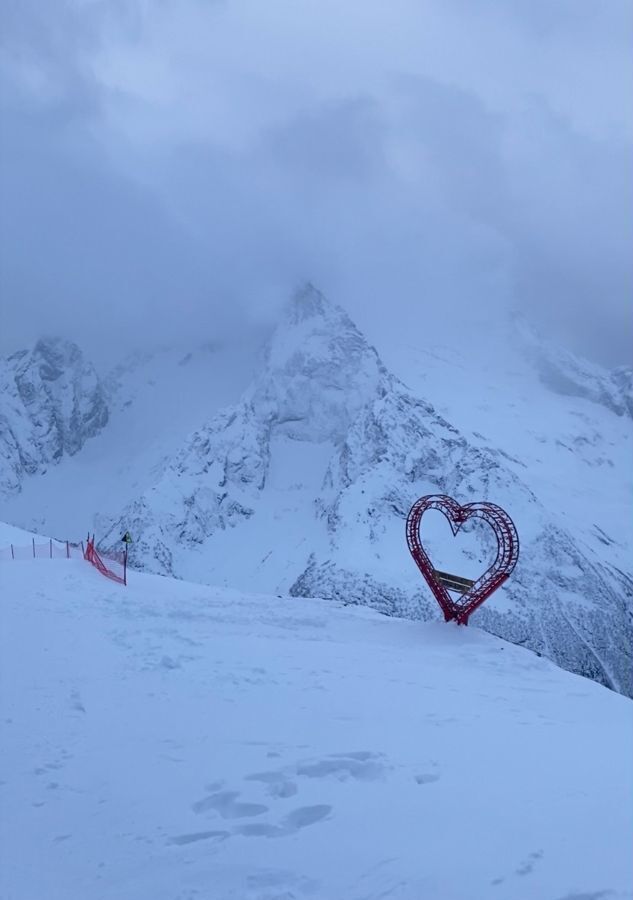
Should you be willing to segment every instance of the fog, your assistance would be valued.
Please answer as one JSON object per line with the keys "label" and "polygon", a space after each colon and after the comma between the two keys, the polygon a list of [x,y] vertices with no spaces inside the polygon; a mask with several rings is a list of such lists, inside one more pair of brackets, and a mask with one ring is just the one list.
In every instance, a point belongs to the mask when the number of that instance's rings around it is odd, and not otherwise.
{"label": "fog", "polygon": [[1,6],[0,261],[0,351],[9,352],[48,332],[69,336],[100,357],[137,345],[234,337],[270,322],[296,283],[308,278],[347,309],[373,335],[388,333],[429,342],[445,327],[485,324],[516,310],[577,350],[610,366],[633,362],[633,20],[628,1],[516,0],[509,4],[480,0],[319,1],[86,0],[70,3],[25,0]]}

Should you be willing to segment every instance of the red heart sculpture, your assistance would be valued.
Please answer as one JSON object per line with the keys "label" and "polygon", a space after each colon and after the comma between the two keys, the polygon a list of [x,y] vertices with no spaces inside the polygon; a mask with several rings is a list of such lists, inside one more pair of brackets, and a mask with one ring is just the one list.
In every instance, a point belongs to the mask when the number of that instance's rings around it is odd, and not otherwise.
{"label": "red heart sculpture", "polygon": [[[418,499],[411,509],[407,518],[406,530],[409,549],[423,576],[426,580],[443,612],[446,621],[456,620],[458,624],[467,624],[469,616],[509,577],[517,562],[519,553],[519,540],[514,524],[506,512],[500,507],[488,502],[470,503],[462,506],[447,495],[428,495]],[[421,543],[420,534],[420,524],[423,514],[429,509],[436,509],[442,512],[449,522],[454,536],[458,533],[464,523],[471,518],[480,518],[494,530],[498,547],[495,562],[469,588],[457,602],[452,599],[445,585],[438,575]],[[444,576],[445,581],[450,576]]]}

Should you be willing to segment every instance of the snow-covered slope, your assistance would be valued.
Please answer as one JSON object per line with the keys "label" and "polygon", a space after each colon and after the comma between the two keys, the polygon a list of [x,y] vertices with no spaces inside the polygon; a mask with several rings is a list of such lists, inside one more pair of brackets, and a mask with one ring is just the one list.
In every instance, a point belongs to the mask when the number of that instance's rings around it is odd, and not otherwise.
{"label": "snow-covered slope", "polygon": [[312,599],[250,595],[133,573],[127,590],[108,582],[81,560],[41,560],[0,564],[0,683],[2,687],[0,758],[0,896],[14,900],[302,900],[437,900],[589,900],[632,899],[633,786],[631,701],[477,629],[387,618],[371,610]]}
{"label": "snow-covered slope", "polygon": [[[633,425],[625,410],[632,406],[631,370],[621,368],[612,373],[575,358],[520,322],[474,337],[471,350],[467,355],[448,342],[430,347],[385,343],[383,355],[391,368],[419,395],[435,398],[438,411],[452,421],[474,446],[495,448],[506,466],[531,487],[545,506],[575,535],[590,545],[605,565],[630,571],[633,554],[633,518],[630,511],[633,498]],[[561,380],[543,377],[554,369],[561,373]],[[576,386],[562,388],[563,378]]]}
{"label": "snow-covered slope", "polygon": [[45,472],[49,465],[57,463],[65,456],[73,456],[105,426],[108,420],[108,410],[103,389],[94,369],[75,344],[59,339],[50,338],[38,342],[32,351],[20,351],[0,361],[0,394],[2,401],[0,412],[0,495],[18,492],[26,475]]}
{"label": "snow-covered slope", "polygon": [[[150,570],[242,589],[315,595],[371,605],[393,614],[430,618],[438,613],[405,548],[402,523],[410,504],[422,493],[446,491],[460,500],[490,499],[506,507],[515,520],[523,543],[520,564],[510,583],[476,614],[480,626],[545,653],[561,665],[633,694],[631,581],[633,471],[631,467],[631,372],[607,373],[534,336],[520,323],[497,323],[476,334],[448,333],[445,347],[412,334],[409,346],[392,345],[385,334],[378,355],[343,311],[308,286],[288,307],[262,363],[252,341],[233,346],[169,349],[126,359],[103,383],[109,411],[109,423],[78,452],[22,481],[22,490],[3,502],[4,517],[29,529],[78,540],[90,527],[113,543],[125,529],[133,531],[135,564]],[[444,521],[430,513],[423,526],[438,567],[476,578],[492,550],[486,529],[454,542]],[[2,412],[13,423],[13,406],[3,404]]]}
{"label": "snow-covered slope", "polygon": [[12,543],[21,546],[25,546],[31,543],[33,538],[40,538],[40,535],[0,521],[0,550],[7,547]]}
{"label": "snow-covered slope", "polygon": [[[20,493],[5,497],[2,506],[4,517],[25,527],[72,538],[83,537],[87,529],[97,527],[97,515],[116,515],[129,499],[155,481],[157,468],[178,449],[185,435],[210,417],[219,407],[235,401],[250,381],[257,356],[253,341],[245,341],[235,348],[206,343],[193,350],[173,347],[133,354],[118,363],[101,384],[109,412],[108,425],[75,456],[62,458],[57,465],[49,467],[43,477],[23,478]],[[12,421],[11,410],[6,408],[3,395],[2,411]]]}
{"label": "snow-covered slope", "polygon": [[[272,340],[264,366],[238,404],[223,411],[193,433],[150,486],[115,519],[104,541],[115,541],[126,528],[135,536],[134,561],[145,569],[201,581],[368,604],[391,614],[430,618],[436,613],[403,544],[403,521],[412,503],[420,494],[443,492],[463,502],[488,498],[506,507],[517,523],[522,542],[522,559],[509,587],[476,614],[478,622],[488,630],[547,654],[562,666],[633,694],[631,600],[633,589],[619,556],[603,553],[608,534],[600,525],[590,535],[585,519],[577,526],[553,509],[548,493],[519,455],[510,456],[491,441],[466,436],[386,369],[379,357],[343,311],[309,287],[294,298]],[[436,565],[472,578],[479,575],[493,549],[485,527],[461,543],[450,540],[447,523],[429,518],[425,522]],[[600,409],[619,423],[625,419],[611,410]]]}

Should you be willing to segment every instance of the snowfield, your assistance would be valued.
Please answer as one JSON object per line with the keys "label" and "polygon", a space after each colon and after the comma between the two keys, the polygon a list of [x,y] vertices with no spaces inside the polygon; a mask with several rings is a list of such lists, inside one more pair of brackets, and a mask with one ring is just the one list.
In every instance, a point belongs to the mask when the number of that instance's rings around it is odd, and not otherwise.
{"label": "snowfield", "polygon": [[110,583],[81,560],[39,560],[0,564],[0,663],[2,722],[0,749],[0,896],[5,900],[514,900],[620,900],[633,897],[633,706],[630,700],[476,628],[383,617],[371,609],[315,599],[252,595],[133,572],[128,589]]}

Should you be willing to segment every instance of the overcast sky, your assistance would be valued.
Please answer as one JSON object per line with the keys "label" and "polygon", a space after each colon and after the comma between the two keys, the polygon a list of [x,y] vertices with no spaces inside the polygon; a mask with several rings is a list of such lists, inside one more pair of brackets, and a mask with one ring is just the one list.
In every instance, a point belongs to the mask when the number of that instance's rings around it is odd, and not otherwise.
{"label": "overcast sky", "polygon": [[168,339],[207,339],[269,320],[296,283],[309,277],[375,335],[385,330],[424,338],[450,322],[485,321],[518,309],[589,355],[612,365],[633,361],[633,17],[631,0],[228,0],[6,0],[0,6],[1,57],[0,236],[0,350],[12,350],[47,331],[79,339],[89,350]]}

